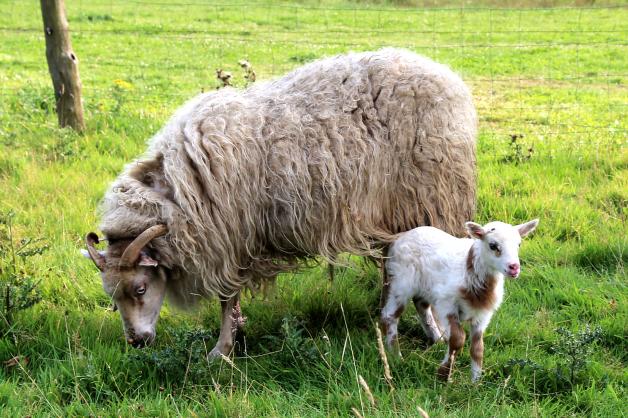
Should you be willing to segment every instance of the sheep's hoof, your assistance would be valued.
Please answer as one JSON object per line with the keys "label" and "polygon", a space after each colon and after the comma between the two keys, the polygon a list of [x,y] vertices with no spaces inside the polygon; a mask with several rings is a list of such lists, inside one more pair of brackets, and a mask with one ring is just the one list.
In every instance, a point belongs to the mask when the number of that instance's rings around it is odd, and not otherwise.
{"label": "sheep's hoof", "polygon": [[208,361],[213,362],[218,361],[216,360],[221,359],[229,354],[230,350],[228,350],[224,348],[222,348],[217,345],[217,346],[212,349],[207,355],[207,357]]}

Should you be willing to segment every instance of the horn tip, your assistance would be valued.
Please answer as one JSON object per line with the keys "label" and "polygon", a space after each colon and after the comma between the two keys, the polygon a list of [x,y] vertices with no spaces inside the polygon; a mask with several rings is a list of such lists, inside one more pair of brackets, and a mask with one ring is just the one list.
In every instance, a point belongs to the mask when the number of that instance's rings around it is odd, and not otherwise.
{"label": "horn tip", "polygon": [[98,244],[100,240],[99,239],[98,235],[94,232],[89,232],[86,236],[85,238],[87,242],[93,242],[96,244]]}

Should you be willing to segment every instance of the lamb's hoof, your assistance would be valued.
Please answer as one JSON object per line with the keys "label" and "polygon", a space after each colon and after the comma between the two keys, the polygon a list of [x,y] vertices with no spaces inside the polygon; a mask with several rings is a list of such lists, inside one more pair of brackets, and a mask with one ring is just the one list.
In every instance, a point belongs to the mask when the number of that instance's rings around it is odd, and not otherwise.
{"label": "lamb's hoof", "polygon": [[387,350],[390,353],[391,357],[391,358],[395,358],[399,360],[403,360],[403,356],[399,348],[391,348]]}
{"label": "lamb's hoof", "polygon": [[392,343],[387,343],[385,349],[386,347],[386,350],[391,356],[402,360],[403,358],[398,342],[396,340]]}
{"label": "lamb's hoof", "polygon": [[427,338],[427,346],[430,347],[436,344],[441,341],[442,341],[442,337],[440,335],[438,336],[432,336]]}
{"label": "lamb's hoof", "polygon": [[451,367],[446,365],[441,365],[437,371],[437,375],[438,379],[444,382],[448,382],[450,381],[451,373]]}

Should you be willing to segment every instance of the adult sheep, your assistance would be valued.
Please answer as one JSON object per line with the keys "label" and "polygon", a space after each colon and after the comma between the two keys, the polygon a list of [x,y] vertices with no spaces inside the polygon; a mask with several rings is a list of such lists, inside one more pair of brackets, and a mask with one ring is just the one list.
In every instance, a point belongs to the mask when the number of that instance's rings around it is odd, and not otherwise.
{"label": "adult sheep", "polygon": [[299,261],[316,255],[332,259],[339,253],[368,254],[392,241],[394,234],[423,225],[431,225],[455,234],[473,216],[475,197],[475,155],[476,115],[468,88],[449,68],[408,51],[393,48],[374,52],[352,53],[312,62],[279,79],[257,84],[243,91],[229,88],[200,95],[185,104],[151,141],[146,155],[127,166],[110,188],[103,200],[101,229],[107,238],[107,251],[97,251],[98,235],[87,234],[87,253],[102,272],[103,288],[111,295],[122,316],[128,343],[141,347],[155,338],[155,327],[165,293],[175,305],[190,307],[200,298],[219,296],[223,310],[220,337],[211,355],[227,354],[231,349],[239,291],[246,287],[255,288],[283,271],[295,268]]}

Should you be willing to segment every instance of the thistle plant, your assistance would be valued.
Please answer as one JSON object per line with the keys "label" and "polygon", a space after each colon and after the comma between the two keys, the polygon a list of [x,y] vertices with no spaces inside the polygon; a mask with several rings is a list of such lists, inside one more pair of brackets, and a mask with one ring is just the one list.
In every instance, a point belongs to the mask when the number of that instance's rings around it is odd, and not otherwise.
{"label": "thistle plant", "polygon": [[556,332],[560,337],[552,348],[558,359],[556,372],[558,376],[565,376],[564,370],[568,372],[570,385],[574,385],[574,378],[577,372],[585,367],[594,348],[594,343],[600,339],[602,335],[602,331],[600,327],[596,327],[592,330],[588,323],[584,329],[573,332],[563,327],[556,329]]}

